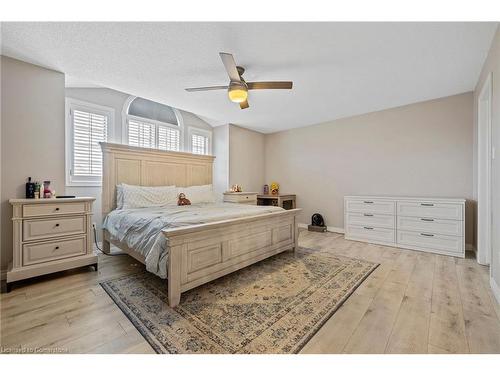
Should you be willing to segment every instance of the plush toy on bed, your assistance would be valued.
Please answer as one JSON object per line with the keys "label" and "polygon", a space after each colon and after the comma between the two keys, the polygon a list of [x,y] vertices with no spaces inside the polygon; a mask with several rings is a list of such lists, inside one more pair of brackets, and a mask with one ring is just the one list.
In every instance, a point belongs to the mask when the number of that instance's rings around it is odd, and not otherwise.
{"label": "plush toy on bed", "polygon": [[184,193],[180,193],[178,197],[178,203],[177,201],[178,206],[188,205],[192,205],[191,204],[190,200],[187,199]]}

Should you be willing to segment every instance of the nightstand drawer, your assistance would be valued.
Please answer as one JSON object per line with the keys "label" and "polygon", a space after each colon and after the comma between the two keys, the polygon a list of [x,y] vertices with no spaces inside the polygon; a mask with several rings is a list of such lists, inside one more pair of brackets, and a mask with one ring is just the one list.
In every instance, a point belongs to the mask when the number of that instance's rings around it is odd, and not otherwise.
{"label": "nightstand drawer", "polygon": [[25,220],[23,223],[23,240],[27,241],[48,238],[69,235],[84,234],[86,230],[86,221],[84,216],[80,216],[76,217],[68,217],[45,219],[37,219]]}
{"label": "nightstand drawer", "polygon": [[257,194],[224,194],[224,202],[234,203],[247,204],[252,204],[256,205],[257,203]]}
{"label": "nightstand drawer", "polygon": [[83,236],[78,238],[69,239],[39,243],[29,244],[23,244],[23,266],[26,266],[51,261],[59,259],[77,256],[86,254],[86,237]]}
{"label": "nightstand drawer", "polygon": [[44,204],[23,204],[23,216],[26,217],[42,216],[70,214],[85,213],[85,202],[63,203],[62,202],[59,204],[55,202],[54,203]]}

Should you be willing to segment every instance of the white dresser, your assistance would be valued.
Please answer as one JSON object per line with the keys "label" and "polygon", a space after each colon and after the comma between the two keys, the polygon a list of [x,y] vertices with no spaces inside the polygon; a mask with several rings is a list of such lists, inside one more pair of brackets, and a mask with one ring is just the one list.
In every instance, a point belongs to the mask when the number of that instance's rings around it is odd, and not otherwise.
{"label": "white dresser", "polygon": [[346,239],[417,250],[459,257],[465,257],[465,199],[401,197],[355,196],[345,196],[344,201],[344,222]]}
{"label": "white dresser", "polygon": [[13,260],[7,273],[7,280],[2,281],[2,290],[8,291],[12,282],[41,275],[84,266],[91,265],[97,270],[97,257],[93,250],[92,225],[92,205],[95,199],[91,197],[81,197],[77,198],[45,199],[10,199],[13,210]]}

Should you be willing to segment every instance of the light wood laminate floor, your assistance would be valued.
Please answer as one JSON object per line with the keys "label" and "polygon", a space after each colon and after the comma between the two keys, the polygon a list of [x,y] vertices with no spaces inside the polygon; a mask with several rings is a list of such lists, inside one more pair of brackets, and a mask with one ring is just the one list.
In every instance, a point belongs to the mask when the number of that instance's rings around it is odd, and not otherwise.
{"label": "light wood laminate floor", "polygon": [[[300,246],[324,250],[341,255],[370,260],[381,264],[303,348],[303,353],[500,353],[500,309],[488,287],[488,268],[478,265],[473,258],[462,259],[344,240],[341,234],[300,231]],[[133,272],[142,266],[128,256],[101,256],[99,273],[88,268],[52,275],[21,283],[14,287],[11,293],[1,295],[1,328],[0,345],[3,352],[21,347],[24,352],[36,349],[42,352],[98,353],[153,353],[152,349],[99,285],[98,281]]]}

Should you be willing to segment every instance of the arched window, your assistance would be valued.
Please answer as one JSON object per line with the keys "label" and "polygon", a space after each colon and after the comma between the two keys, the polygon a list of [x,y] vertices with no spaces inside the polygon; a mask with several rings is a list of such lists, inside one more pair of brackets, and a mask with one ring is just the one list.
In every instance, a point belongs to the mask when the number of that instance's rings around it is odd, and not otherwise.
{"label": "arched window", "polygon": [[182,151],[182,133],[183,129],[181,116],[177,110],[169,106],[138,97],[132,97],[125,103],[124,110],[125,126],[124,141],[133,146],[149,148],[156,148],[164,150],[178,151]]}

